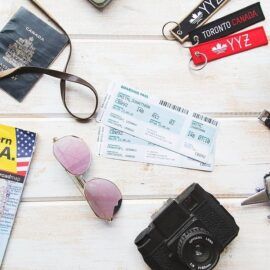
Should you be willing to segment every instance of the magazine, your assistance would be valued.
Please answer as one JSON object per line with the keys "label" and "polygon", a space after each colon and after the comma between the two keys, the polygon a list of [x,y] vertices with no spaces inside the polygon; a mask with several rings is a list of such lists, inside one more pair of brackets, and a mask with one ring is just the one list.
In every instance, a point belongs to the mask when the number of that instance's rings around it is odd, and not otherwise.
{"label": "magazine", "polygon": [[12,228],[17,211],[21,198],[22,193],[33,155],[35,149],[36,139],[36,134],[32,132],[9,126],[0,125],[0,266],[1,266]]}

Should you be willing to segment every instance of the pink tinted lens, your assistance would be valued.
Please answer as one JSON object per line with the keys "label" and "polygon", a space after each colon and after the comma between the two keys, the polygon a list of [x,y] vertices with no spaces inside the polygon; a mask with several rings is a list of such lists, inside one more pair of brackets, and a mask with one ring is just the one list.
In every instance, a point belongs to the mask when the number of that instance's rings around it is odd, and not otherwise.
{"label": "pink tinted lens", "polygon": [[91,154],[89,149],[86,143],[81,139],[77,137],[72,136],[68,136],[60,139],[54,142],[53,150],[56,158],[67,171],[74,175],[81,175],[89,168],[91,160]]}
{"label": "pink tinted lens", "polygon": [[122,201],[122,196],[120,191],[116,185],[110,181],[103,179],[97,178],[86,182],[84,189],[84,193],[87,201],[92,209],[99,218],[110,221],[112,220],[114,216],[118,211],[121,205]]}

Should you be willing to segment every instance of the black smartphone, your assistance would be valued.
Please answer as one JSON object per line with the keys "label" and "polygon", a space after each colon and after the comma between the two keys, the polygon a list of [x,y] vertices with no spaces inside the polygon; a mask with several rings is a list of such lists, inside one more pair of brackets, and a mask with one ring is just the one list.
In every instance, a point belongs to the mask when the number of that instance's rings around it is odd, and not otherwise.
{"label": "black smartphone", "polygon": [[91,4],[92,3],[95,7],[99,8],[103,8],[108,5],[111,1],[112,0],[89,0]]}

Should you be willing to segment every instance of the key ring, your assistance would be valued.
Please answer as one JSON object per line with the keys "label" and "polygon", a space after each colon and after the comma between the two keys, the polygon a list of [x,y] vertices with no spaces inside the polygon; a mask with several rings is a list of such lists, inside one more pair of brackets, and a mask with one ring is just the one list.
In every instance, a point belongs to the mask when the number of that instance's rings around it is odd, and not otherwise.
{"label": "key ring", "polygon": [[[199,38],[196,34],[194,37],[194,39],[196,42],[193,46],[193,44],[190,45],[190,42],[185,42],[181,44],[183,46],[181,47],[187,48],[191,48],[198,45],[199,43]],[[188,43],[189,45],[185,45],[185,43]]]}
{"label": "key ring", "polygon": [[193,62],[192,59],[193,61],[192,56],[189,62],[189,67],[191,70],[198,71],[203,69],[208,64],[208,60],[206,54],[198,52],[197,50],[195,53],[195,55],[196,57],[203,56],[205,60],[205,62],[200,66],[195,66],[190,64]]}
{"label": "key ring", "polygon": [[168,22],[163,25],[162,32],[163,37],[168,40],[173,41],[177,39],[172,35],[170,37],[165,34],[165,27],[166,29],[167,25],[172,24],[179,25],[179,31],[181,31],[180,26],[177,22],[173,21],[170,21]]}
{"label": "key ring", "polygon": [[[168,37],[165,33],[165,28],[170,24],[174,24],[178,26],[179,28],[177,32],[177,34],[181,35],[182,33],[180,26],[177,22],[173,21],[168,21],[170,22],[165,23],[162,29],[162,35],[163,35],[165,39],[172,41],[176,40],[176,39],[173,35],[169,36]],[[195,46],[199,44],[199,38],[196,34],[194,37],[194,40],[197,42],[193,45],[194,44],[184,45],[185,43],[181,43],[181,46],[185,48],[190,48]],[[190,43],[191,42],[186,42],[186,43]]]}

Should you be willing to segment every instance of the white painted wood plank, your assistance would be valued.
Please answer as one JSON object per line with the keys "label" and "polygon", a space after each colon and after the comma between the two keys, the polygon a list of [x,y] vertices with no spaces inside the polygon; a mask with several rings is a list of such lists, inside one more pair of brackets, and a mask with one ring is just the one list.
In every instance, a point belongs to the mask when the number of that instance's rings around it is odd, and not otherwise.
{"label": "white painted wood plank", "polygon": [[[270,68],[269,47],[265,47],[213,63],[200,73],[191,73],[187,67],[189,53],[176,43],[163,41],[160,32],[162,25],[169,20],[178,20],[192,9],[200,0],[185,1],[127,0],[114,0],[110,6],[102,12],[95,10],[86,0],[67,1],[40,0],[72,35],[75,49],[69,71],[79,75],[95,84],[102,98],[110,81],[120,79],[128,82],[153,94],[182,105],[197,111],[217,113],[232,113],[257,112],[269,107],[269,79],[264,71]],[[93,123],[84,125],[58,116],[68,116],[61,104],[59,92],[59,82],[44,76],[23,103],[19,104],[0,90],[0,122],[39,132],[39,143],[24,194],[24,200],[68,200],[81,199],[80,195],[72,181],[52,156],[51,141],[53,137],[74,134],[83,137],[91,146],[95,156],[89,175],[111,179],[120,186],[125,198],[160,198],[178,194],[191,183],[196,181],[220,197],[243,197],[253,192],[255,187],[262,184],[262,177],[269,169],[269,146],[266,142],[269,137],[269,131],[252,118],[221,119],[222,125],[218,139],[216,165],[214,173],[206,173],[151,165],[117,161],[96,157],[97,124]],[[149,216],[163,204],[161,200],[130,200],[125,202],[116,220],[109,226],[94,218],[85,202],[58,202],[22,203],[2,270],[93,269],[147,269],[133,243],[134,238],[150,221]],[[268,251],[270,247],[269,234],[265,233],[270,225],[265,216],[269,213],[269,206],[259,206],[240,208],[240,199],[227,199],[222,201],[235,217],[241,228],[240,235],[224,253],[217,269],[264,269],[269,263]],[[39,13],[26,0],[14,1],[2,1],[0,11],[0,29],[21,4],[28,6],[33,11]],[[250,0],[232,1],[213,18],[217,18],[254,2]],[[267,19],[270,14],[270,1],[262,0],[262,5]],[[66,52],[53,64],[53,68],[62,69]],[[76,13],[76,19],[70,16]],[[269,26],[267,21],[262,25]]]}
{"label": "white painted wood plank", "polygon": [[[74,42],[74,53],[69,71],[86,79],[96,87],[101,101],[111,81],[124,81],[131,85],[151,94],[196,111],[205,112],[257,112],[269,107],[270,93],[269,89],[270,77],[264,72],[270,68],[270,58],[265,56],[269,54],[270,47],[264,47],[211,63],[202,72],[191,72],[188,67],[189,51],[180,48],[178,44],[164,41],[119,41],[113,40],[109,41],[99,40],[92,41],[81,40]],[[16,101],[1,90],[0,95],[0,116],[14,114],[14,116],[32,114],[39,114],[43,116],[67,115],[60,97],[59,80],[44,75],[21,104]],[[61,70],[64,64],[66,52],[56,62],[52,67]],[[81,107],[78,100],[78,107]],[[73,101],[77,96],[75,95]]]}
{"label": "white painted wood plank", "polygon": [[118,184],[125,197],[165,197],[179,193],[191,183],[197,181],[219,196],[242,196],[253,193],[255,188],[263,183],[262,177],[270,170],[270,147],[268,143],[269,131],[254,118],[235,118],[227,119],[221,118],[221,127],[218,136],[216,155],[216,166],[213,173],[194,171],[185,169],[166,167],[130,162],[113,160],[97,157],[97,140],[98,125],[94,122],[87,124],[81,124],[69,119],[53,119],[1,119],[2,123],[38,132],[38,143],[31,170],[24,194],[24,200],[30,200],[57,199],[80,196],[73,182],[54,158],[52,152],[52,137],[61,137],[67,135],[76,135],[82,137],[88,143],[94,155],[94,160],[88,177],[101,177],[111,179]]}
{"label": "white painted wood plank", "polygon": [[[235,56],[212,63],[204,70],[198,73],[192,72],[188,69],[189,51],[181,48],[178,43],[159,40],[104,40],[74,39],[74,53],[69,71],[81,76],[94,84],[102,98],[109,83],[113,80],[122,80],[151,93],[197,111],[210,112],[257,112],[269,106],[270,95],[268,89],[270,78],[262,71],[270,68],[269,50],[269,46]],[[172,19],[192,8],[198,1],[184,1],[172,0],[169,4],[165,1],[146,1],[118,0],[102,12],[95,10],[86,0],[79,0],[73,3],[64,1],[40,0],[63,24],[72,33],[96,34],[102,31],[109,39],[111,34],[120,35],[158,35],[161,24],[175,14]],[[34,114],[38,113],[42,115],[53,114],[67,114],[61,103],[58,81],[44,76],[36,85],[24,102],[19,104],[5,93],[0,90],[0,114]],[[30,1],[4,1],[1,5],[0,25],[5,23],[21,4],[25,4],[33,11],[39,13],[29,2]],[[232,1],[215,16],[220,16],[254,1],[241,1]],[[65,52],[52,67],[59,69],[63,68],[66,57]],[[267,18],[270,13],[270,2],[265,0],[262,3]],[[76,20],[71,20],[68,15],[70,10],[77,15]]]}
{"label": "white painted wood plank", "polygon": [[[180,1],[178,0],[163,1],[151,0],[113,0],[109,6],[102,11],[96,10],[87,0],[78,0],[74,1],[68,0],[38,0],[64,27],[68,32],[76,36],[80,35],[99,36],[101,35],[106,36],[148,36],[148,38],[155,36],[161,37],[161,29],[165,22],[170,21],[179,21],[192,11],[191,10],[202,1],[196,0],[191,1],[185,0]],[[22,4],[35,12],[40,13],[26,0],[19,1],[11,0],[9,1],[2,1],[1,6],[0,27],[6,23],[8,17],[11,17]],[[240,0],[236,1],[231,1],[212,17],[211,21],[244,7],[255,2],[252,0]],[[266,0],[261,0],[262,6],[267,19],[270,15],[270,3]],[[265,22],[264,25],[269,25],[269,23]]]}
{"label": "white painted wood plank", "polygon": [[[160,200],[123,201],[123,206],[115,220],[110,224],[106,224],[94,217],[86,203],[82,202],[22,203],[16,222],[2,270],[61,270],[90,269],[101,270],[105,269],[116,270],[122,269],[129,270],[148,269],[142,259],[133,242],[138,233],[147,226],[150,221],[150,217],[164,202]],[[269,212],[269,206],[257,206],[242,208],[239,200],[226,200],[221,201],[234,217],[240,228],[240,234],[229,246],[222,255],[216,270],[231,269],[237,270],[248,269],[263,270],[270,263],[269,252],[270,246],[269,221],[266,217]]]}
{"label": "white painted wood plank", "polygon": [[[178,20],[192,9],[200,1],[172,1],[140,0],[114,0],[110,6],[102,12],[96,10],[85,0],[67,1],[40,0],[73,36],[75,51],[69,71],[85,78],[95,84],[102,98],[110,81],[120,79],[163,98],[169,93],[168,100],[185,106],[197,111],[225,113],[257,112],[269,107],[270,95],[268,91],[270,80],[261,70],[270,70],[269,47],[262,48],[213,63],[200,73],[191,73],[187,67],[189,53],[179,47],[177,43],[163,41],[160,32],[163,23],[169,20]],[[126,200],[116,220],[109,226],[94,218],[85,202],[64,202],[22,203],[2,270],[77,269],[147,269],[133,242],[134,238],[149,222],[150,215],[161,206],[162,200]],[[238,119],[222,119],[221,131],[218,138],[216,165],[214,173],[205,173],[173,168],[125,162],[108,160],[95,156],[89,175],[110,178],[119,185],[125,198],[167,197],[178,194],[191,183],[196,181],[218,196],[233,197],[243,197],[253,192],[255,187],[261,184],[263,174],[269,170],[269,145],[267,138],[269,131],[251,118]],[[43,77],[23,103],[19,104],[0,90],[1,122],[36,131],[40,134],[39,143],[24,195],[24,200],[64,200],[81,199],[80,195],[72,181],[52,156],[50,144],[53,137],[74,134],[83,137],[94,149],[98,125],[94,123],[82,125],[68,119],[52,117],[67,116],[59,97],[59,81]],[[264,234],[270,225],[265,216],[270,212],[267,206],[240,207],[240,200],[228,199],[222,201],[235,217],[241,228],[240,235],[224,253],[217,269],[264,269],[269,263],[269,234]],[[22,3],[33,11],[39,13],[25,0],[23,1],[2,1],[0,12],[0,28]],[[213,18],[219,17],[254,2],[250,0],[232,1]],[[262,0],[262,5],[267,19],[270,14],[270,1]],[[65,58],[65,52],[52,67],[62,69]],[[269,19],[262,24],[269,28]],[[28,117],[28,119],[16,119],[11,117]],[[30,118],[34,117],[51,117],[47,119]],[[76,14],[76,19],[71,19],[73,14]]]}

